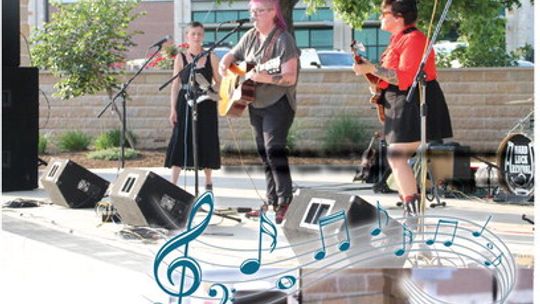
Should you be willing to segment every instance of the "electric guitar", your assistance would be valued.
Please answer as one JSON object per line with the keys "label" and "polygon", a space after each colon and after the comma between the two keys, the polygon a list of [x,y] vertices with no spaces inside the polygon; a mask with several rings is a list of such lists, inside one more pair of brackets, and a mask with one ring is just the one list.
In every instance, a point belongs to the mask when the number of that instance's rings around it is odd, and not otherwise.
{"label": "electric guitar", "polygon": [[356,171],[355,175],[352,182],[360,180],[366,183],[368,179],[372,168],[376,166],[377,160],[377,152],[373,146],[375,140],[380,138],[379,132],[375,132],[373,137],[372,137],[368,146],[363,152],[360,164]]}
{"label": "electric guitar", "polygon": [[255,82],[249,79],[250,73],[254,68],[256,72],[266,71],[270,74],[275,74],[280,72],[281,61],[279,57],[269,60],[263,64],[256,65],[244,62],[240,64],[233,64],[229,67],[227,75],[222,79],[219,92],[220,99],[219,103],[218,110],[220,116],[232,116],[237,117],[241,116],[247,106],[255,100]]}
{"label": "electric guitar", "polygon": [[[378,77],[370,73],[364,75],[365,78],[370,85],[376,87],[375,91],[371,91],[372,96],[370,97],[369,102],[375,106],[377,111],[377,115],[380,122],[384,124],[385,117],[384,106],[382,103],[381,89],[377,85],[382,80]],[[358,53],[360,49],[361,44],[360,44],[353,40],[351,44],[351,52],[353,53],[353,57],[356,63],[360,64],[364,62],[364,60]]]}

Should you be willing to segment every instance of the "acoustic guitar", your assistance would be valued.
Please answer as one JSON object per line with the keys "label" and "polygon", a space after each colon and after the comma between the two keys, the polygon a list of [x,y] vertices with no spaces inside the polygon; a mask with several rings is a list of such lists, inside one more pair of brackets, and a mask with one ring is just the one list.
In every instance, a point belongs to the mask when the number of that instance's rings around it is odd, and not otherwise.
{"label": "acoustic guitar", "polygon": [[220,98],[218,110],[220,116],[229,116],[238,117],[242,115],[247,106],[255,100],[255,82],[249,79],[250,73],[254,68],[256,72],[266,71],[270,74],[280,73],[281,59],[278,57],[269,60],[263,64],[256,65],[244,62],[240,64],[231,64],[228,70],[227,76],[224,77],[221,82],[219,93]]}
{"label": "acoustic guitar", "polygon": [[[383,123],[385,119],[384,106],[382,102],[381,90],[377,85],[382,80],[378,77],[370,73],[364,75],[365,78],[370,85],[376,87],[376,91],[371,91],[372,96],[370,97],[369,102],[375,106],[377,111],[377,115],[380,122]],[[353,40],[351,44],[351,52],[353,53],[353,57],[356,63],[360,64],[364,62],[364,60],[358,53],[360,49],[361,44]]]}

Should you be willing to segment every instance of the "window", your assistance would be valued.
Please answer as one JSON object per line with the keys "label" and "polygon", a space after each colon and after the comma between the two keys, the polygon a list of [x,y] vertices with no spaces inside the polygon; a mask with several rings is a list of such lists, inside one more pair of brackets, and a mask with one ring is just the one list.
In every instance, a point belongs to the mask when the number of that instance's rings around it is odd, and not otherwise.
{"label": "window", "polygon": [[353,32],[353,39],[361,43],[365,46],[366,50],[365,54],[361,54],[368,58],[372,62],[378,62],[381,54],[387,46],[389,42],[390,33],[380,30],[378,25],[370,26],[365,26],[362,30]]}
{"label": "window", "polygon": [[295,29],[295,37],[297,42],[297,46],[300,48],[330,49],[333,49],[333,29],[330,28],[326,29]]}

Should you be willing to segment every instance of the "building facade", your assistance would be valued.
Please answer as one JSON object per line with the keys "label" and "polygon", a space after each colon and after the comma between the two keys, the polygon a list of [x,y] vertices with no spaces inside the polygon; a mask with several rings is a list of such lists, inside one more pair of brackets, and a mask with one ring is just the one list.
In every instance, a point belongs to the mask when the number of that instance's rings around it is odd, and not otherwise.
{"label": "building facade", "polygon": [[[171,35],[178,44],[184,40],[184,31],[185,25],[194,20],[204,23],[207,29],[205,38],[207,43],[215,42],[221,38],[231,29],[233,25],[224,25],[217,31],[219,23],[249,17],[248,6],[249,1],[243,0],[230,2],[224,0],[220,5],[216,1],[206,0],[142,0],[137,11],[147,11],[146,15],[135,20],[130,27],[134,30],[141,31],[145,34],[135,36],[134,40],[137,45],[127,55],[128,59],[144,58],[148,47],[166,35]],[[297,43],[300,48],[306,48],[348,50],[352,39],[362,42],[366,47],[366,57],[373,61],[377,61],[381,52],[388,45],[389,34],[380,30],[377,16],[373,16],[365,22],[363,28],[355,30],[342,21],[332,10],[332,0],[327,0],[327,5],[318,9],[314,15],[306,15],[306,5],[300,0],[293,12],[294,30]],[[533,13],[532,4],[527,0],[523,0],[520,8],[506,11],[507,24],[506,28],[507,44],[508,52],[526,44],[534,45]],[[48,18],[51,8],[48,0],[25,0],[28,6],[28,13],[25,17],[30,27],[41,27]],[[230,45],[234,45],[245,31],[251,26],[247,23],[239,32],[231,36],[226,42]],[[58,0],[64,3],[70,3],[78,0]]]}

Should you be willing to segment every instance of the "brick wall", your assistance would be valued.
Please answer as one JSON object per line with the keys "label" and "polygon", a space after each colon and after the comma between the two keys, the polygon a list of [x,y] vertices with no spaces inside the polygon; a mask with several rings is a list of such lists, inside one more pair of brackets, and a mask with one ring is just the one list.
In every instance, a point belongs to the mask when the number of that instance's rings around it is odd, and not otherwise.
{"label": "brick wall", "polygon": [[[532,104],[508,103],[517,100],[525,100],[533,97],[533,68],[478,68],[476,69],[448,69],[439,71],[439,78],[447,99],[454,129],[454,140],[462,144],[471,146],[474,151],[495,151],[498,145],[512,126],[532,109]],[[322,139],[327,123],[338,115],[350,114],[362,121],[371,132],[379,129],[379,124],[375,116],[375,111],[368,103],[368,90],[364,81],[349,71],[324,71],[310,70],[301,72],[298,88],[298,107],[294,128],[297,138],[297,146],[301,149],[319,150],[322,145]],[[137,135],[139,149],[165,148],[172,130],[168,125],[169,103],[169,87],[162,92],[158,92],[158,87],[170,77],[170,71],[149,71],[141,74],[128,90],[131,98],[128,102],[128,128]],[[40,133],[54,136],[67,130],[78,129],[94,136],[111,128],[118,128],[120,124],[115,116],[108,112],[101,119],[95,118],[108,100],[106,94],[82,97],[67,101],[62,101],[52,97],[54,79],[48,72],[41,72],[40,77],[40,87],[48,98],[48,104],[43,95],[40,98]],[[246,112],[243,117],[230,119],[220,118],[220,137],[222,149],[235,150],[234,136],[243,150],[253,149],[254,145]],[[229,122],[234,132],[230,131]]]}

